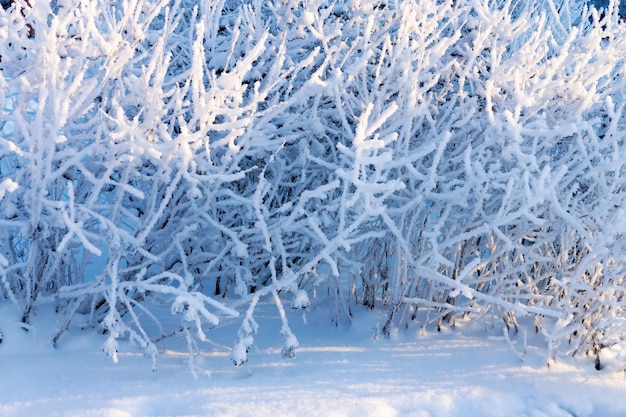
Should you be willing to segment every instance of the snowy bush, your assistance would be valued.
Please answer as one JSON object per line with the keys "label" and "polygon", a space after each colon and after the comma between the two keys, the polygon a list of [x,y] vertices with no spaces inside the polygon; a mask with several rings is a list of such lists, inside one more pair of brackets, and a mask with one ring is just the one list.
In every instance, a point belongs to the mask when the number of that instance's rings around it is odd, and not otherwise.
{"label": "snowy bush", "polygon": [[517,329],[520,317],[531,317],[548,344],[550,356],[591,352],[625,343],[623,201],[626,166],[624,138],[624,28],[614,2],[603,15],[581,3],[563,0],[369,1],[241,1],[143,0],[70,2],[60,0],[0,11],[1,101],[0,136],[0,272],[3,299],[16,306],[26,327],[41,305],[53,305],[60,317],[55,345],[72,324],[94,327],[108,336],[103,349],[117,361],[118,339],[127,337],[155,361],[159,342],[174,335],[187,341],[191,354],[221,318],[243,316],[231,357],[236,364],[244,364],[260,325],[254,319],[259,300],[274,302],[282,323],[283,357],[293,357],[299,341],[290,329],[284,303],[297,310],[315,303],[310,293],[325,287],[334,306],[334,320],[352,315],[356,301],[372,309],[383,304],[389,318],[382,331],[415,321],[425,328],[463,320],[503,321],[508,329]]}

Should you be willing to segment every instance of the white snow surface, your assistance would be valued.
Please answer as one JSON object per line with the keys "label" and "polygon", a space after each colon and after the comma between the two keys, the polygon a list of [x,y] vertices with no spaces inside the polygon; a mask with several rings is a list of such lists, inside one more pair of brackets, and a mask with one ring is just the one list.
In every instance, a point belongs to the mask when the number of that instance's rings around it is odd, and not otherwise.
{"label": "white snow surface", "polygon": [[[269,306],[264,306],[264,325],[251,350],[248,365],[233,367],[230,358],[231,340],[237,321],[225,323],[210,331],[214,344],[206,344],[195,363],[211,372],[194,380],[187,365],[187,354],[183,348],[161,345],[158,371],[152,371],[150,360],[143,357],[129,344],[120,343],[119,363],[115,364],[100,351],[106,337],[75,329],[54,348],[49,344],[53,328],[49,314],[39,314],[28,333],[17,326],[17,316],[6,306],[0,309],[0,330],[5,335],[0,350],[0,416],[127,416],[314,417],[393,417],[400,416],[423,417],[520,416],[539,417],[594,416],[609,417],[626,415],[626,380],[623,372],[608,363],[603,370],[595,371],[592,359],[561,359],[547,367],[545,346],[533,345],[531,336],[521,361],[507,343],[485,335],[498,333],[497,328],[476,324],[420,334],[419,326],[396,331],[389,340],[376,335],[385,318],[378,313],[359,312],[357,320],[335,326],[321,318],[304,320],[301,311],[289,311],[291,324],[301,343],[296,358],[287,360],[281,358],[280,320]],[[511,336],[518,352],[522,350],[522,336]]]}

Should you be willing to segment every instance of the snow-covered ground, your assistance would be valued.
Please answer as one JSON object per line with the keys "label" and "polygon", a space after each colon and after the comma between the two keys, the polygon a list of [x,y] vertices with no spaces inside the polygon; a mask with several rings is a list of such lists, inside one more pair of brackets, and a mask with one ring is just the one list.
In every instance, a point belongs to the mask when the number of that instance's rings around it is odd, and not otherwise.
{"label": "snow-covered ground", "polygon": [[[268,307],[247,366],[233,367],[229,357],[236,321],[209,332],[216,344],[205,346],[196,363],[210,371],[210,375],[192,379],[184,350],[165,346],[156,373],[151,370],[151,362],[128,345],[116,365],[100,351],[103,336],[75,331],[61,340],[56,350],[49,345],[53,325],[40,316],[29,333],[19,329],[9,308],[4,306],[1,312],[0,326],[6,338],[0,346],[0,416],[210,416],[301,417],[324,416],[384,417],[401,416],[423,417],[514,416],[593,416],[606,417],[626,415],[626,380],[623,373],[608,366],[599,372],[595,370],[591,359],[562,359],[549,367],[545,365],[545,349],[528,343],[522,361],[506,342],[497,339],[497,327],[485,330],[481,325],[445,330],[440,334],[419,334],[418,327],[396,332],[391,339],[376,338],[376,326],[384,319],[376,313],[360,313],[351,325],[332,326],[323,319],[303,320],[300,312],[292,311],[291,323],[302,344],[295,359],[283,360],[280,356],[279,322]],[[524,349],[520,335],[514,348],[521,354]]]}

